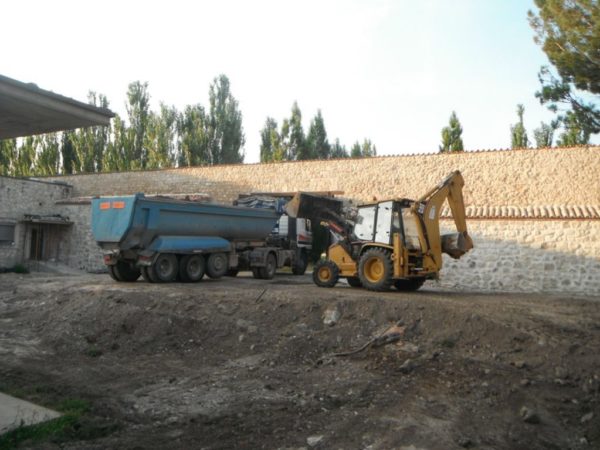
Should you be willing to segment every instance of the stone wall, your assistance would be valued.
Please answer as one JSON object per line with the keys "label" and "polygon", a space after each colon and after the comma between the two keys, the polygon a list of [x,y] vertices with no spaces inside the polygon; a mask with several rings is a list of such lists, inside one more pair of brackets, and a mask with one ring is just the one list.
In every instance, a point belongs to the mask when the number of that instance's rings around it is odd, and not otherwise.
{"label": "stone wall", "polygon": [[236,198],[238,193],[254,191],[270,192],[317,191],[343,191],[345,196],[362,202],[398,196],[417,198],[437,183],[450,172],[457,169],[461,171],[465,179],[464,195],[467,206],[600,205],[600,147],[581,147],[458,153],[315,161],[185,168],[142,172],[113,173],[96,175],[77,175],[51,178],[74,185],[74,196],[111,195],[133,193],[207,192],[220,202],[228,202]]}
{"label": "stone wall", "polygon": [[25,214],[48,215],[58,214],[56,202],[71,196],[71,186],[61,183],[46,181],[36,181],[0,176],[0,223],[15,224],[15,239],[13,243],[4,242],[0,244],[0,267],[11,267],[16,264],[24,262],[27,245],[26,227],[23,221]]}
{"label": "stone wall", "polygon": [[[148,194],[202,192],[221,202],[229,202],[245,192],[344,191],[343,196],[361,202],[398,196],[417,198],[453,170],[460,169],[465,179],[464,195],[469,214],[468,225],[475,242],[475,249],[458,262],[447,258],[439,286],[481,291],[562,292],[596,295],[600,289],[600,147],[582,147],[576,148],[478,152],[370,158],[361,159],[202,167],[136,172],[65,176],[45,179],[72,184],[72,196],[116,195],[143,192]],[[90,205],[58,205],[59,209],[75,220],[67,244],[69,250],[68,265],[87,270],[102,269],[101,254],[93,242],[89,229]],[[442,220],[444,228],[452,225],[450,220]]]}

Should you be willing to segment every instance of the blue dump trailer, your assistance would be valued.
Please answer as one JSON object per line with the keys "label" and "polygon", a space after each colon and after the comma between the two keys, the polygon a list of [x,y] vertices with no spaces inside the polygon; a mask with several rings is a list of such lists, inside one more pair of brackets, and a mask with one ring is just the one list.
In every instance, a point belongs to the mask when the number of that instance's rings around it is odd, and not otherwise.
{"label": "blue dump trailer", "polygon": [[285,249],[268,245],[267,239],[281,215],[283,208],[254,208],[187,201],[163,197],[147,197],[142,194],[131,196],[93,198],[92,203],[92,230],[94,237],[104,254],[104,261],[112,278],[118,281],[136,281],[141,275],[147,282],[168,282],[176,280],[187,282],[196,282],[201,280],[205,274],[212,278],[219,278],[225,275],[234,276],[241,270],[251,270],[255,278],[271,279],[277,268],[286,265],[294,267],[305,262],[300,256],[298,249]]}

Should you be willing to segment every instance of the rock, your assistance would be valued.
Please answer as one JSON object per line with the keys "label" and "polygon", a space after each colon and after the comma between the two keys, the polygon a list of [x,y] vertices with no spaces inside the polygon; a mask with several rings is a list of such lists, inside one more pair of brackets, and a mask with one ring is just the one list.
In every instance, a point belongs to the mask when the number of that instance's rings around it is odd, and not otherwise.
{"label": "rock", "polygon": [[520,385],[523,387],[526,387],[530,385],[531,383],[531,381],[530,380],[525,378],[520,381]]}
{"label": "rock", "polygon": [[525,406],[523,406],[520,411],[520,415],[523,421],[530,424],[539,424],[540,422],[540,418],[538,414],[533,410]]}
{"label": "rock", "polygon": [[403,373],[408,373],[412,372],[415,368],[416,367],[414,363],[411,359],[408,359],[400,366],[399,370]]}
{"label": "rock", "polygon": [[592,420],[594,416],[593,412],[590,412],[582,416],[581,420],[580,420],[582,424],[585,423],[586,423]]}
{"label": "rock", "polygon": [[406,352],[408,353],[417,354],[420,352],[420,348],[416,345],[411,343],[405,342],[404,344],[403,342],[401,349]]}
{"label": "rock", "polygon": [[473,444],[473,442],[467,437],[461,437],[457,440],[457,444],[461,447],[466,448],[470,448]]}
{"label": "rock", "polygon": [[314,436],[311,436],[307,438],[307,444],[312,447],[314,447],[321,443],[323,441],[324,437],[323,435],[318,435]]}
{"label": "rock", "polygon": [[522,369],[526,367],[527,367],[527,365],[525,361],[519,360],[514,362],[514,366],[518,369]]}
{"label": "rock", "polygon": [[332,326],[336,324],[339,320],[341,316],[341,314],[337,307],[332,307],[334,308],[329,308],[325,310],[323,317],[323,321],[324,325],[328,326]]}

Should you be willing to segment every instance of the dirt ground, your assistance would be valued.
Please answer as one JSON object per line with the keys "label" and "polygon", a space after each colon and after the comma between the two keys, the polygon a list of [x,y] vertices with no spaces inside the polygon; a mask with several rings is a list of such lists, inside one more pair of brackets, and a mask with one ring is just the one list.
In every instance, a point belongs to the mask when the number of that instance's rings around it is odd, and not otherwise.
{"label": "dirt ground", "polygon": [[[179,448],[216,449],[372,449],[600,449],[600,298],[511,294],[480,294],[443,291],[427,285],[417,293],[393,292],[378,294],[340,284],[332,290],[313,286],[310,276],[277,275],[272,281],[256,280],[244,272],[234,279],[206,280],[198,284],[115,283],[106,275],[63,276],[38,274],[0,274],[0,386],[47,403],[60,397],[86,399],[92,406],[92,421],[106,431],[86,440],[36,444],[34,448],[105,449]],[[399,340],[346,356],[330,355],[358,349],[396,324]]]}

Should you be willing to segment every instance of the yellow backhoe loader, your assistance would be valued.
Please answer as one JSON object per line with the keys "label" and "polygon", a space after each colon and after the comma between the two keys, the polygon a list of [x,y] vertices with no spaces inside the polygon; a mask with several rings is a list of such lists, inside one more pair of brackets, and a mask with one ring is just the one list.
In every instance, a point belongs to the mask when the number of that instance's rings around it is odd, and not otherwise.
{"label": "yellow backhoe loader", "polygon": [[[320,287],[333,287],[340,278],[345,278],[350,286],[376,291],[386,291],[393,285],[400,291],[411,291],[419,289],[427,279],[437,278],[442,267],[442,253],[446,253],[457,260],[474,246],[467,229],[462,191],[464,179],[458,170],[450,174],[439,184],[417,200],[400,199],[390,200],[359,206],[356,217],[350,220],[344,216],[341,200],[298,193],[286,207],[288,215],[320,222],[329,228],[335,241],[328,249],[326,257],[314,265],[313,281]],[[440,210],[447,199],[458,232],[440,236],[439,223]]]}

